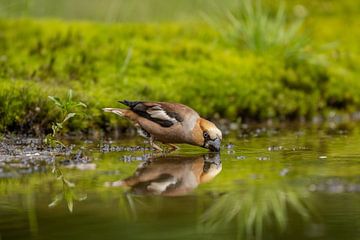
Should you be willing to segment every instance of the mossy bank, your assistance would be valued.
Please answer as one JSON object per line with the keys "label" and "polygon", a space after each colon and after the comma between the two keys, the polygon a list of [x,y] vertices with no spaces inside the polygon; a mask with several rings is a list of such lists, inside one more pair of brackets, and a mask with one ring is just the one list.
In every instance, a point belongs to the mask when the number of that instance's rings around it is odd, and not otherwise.
{"label": "mossy bank", "polygon": [[309,119],[318,114],[327,114],[334,111],[355,112],[360,108],[360,84],[359,79],[360,49],[358,45],[360,34],[357,30],[359,19],[351,16],[347,18],[317,17],[306,22],[306,27],[311,34],[311,42],[305,51],[305,57],[285,58],[273,52],[257,54],[226,42],[214,28],[204,24],[171,23],[151,24],[104,24],[80,22],[66,22],[55,20],[0,20],[0,131],[42,132],[50,129],[50,123],[59,115],[47,95],[64,97],[69,89],[74,90],[75,98],[87,104],[86,114],[81,117],[70,121],[68,127],[72,129],[109,129],[116,124],[127,127],[127,123],[101,111],[103,107],[118,107],[117,100],[128,99],[180,102],[189,105],[208,118],[219,117],[234,121],[238,119],[259,121],[274,118],[282,120],[302,118]]}

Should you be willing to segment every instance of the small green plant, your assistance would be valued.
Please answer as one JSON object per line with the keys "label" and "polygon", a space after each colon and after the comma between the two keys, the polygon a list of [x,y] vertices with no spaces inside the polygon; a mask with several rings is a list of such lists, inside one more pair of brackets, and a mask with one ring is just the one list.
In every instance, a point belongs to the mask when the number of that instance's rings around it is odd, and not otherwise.
{"label": "small green plant", "polygon": [[292,211],[301,217],[305,220],[309,220],[313,210],[312,203],[309,198],[309,192],[303,188],[292,188],[286,182],[280,181],[275,181],[271,183],[258,183],[250,184],[247,191],[236,190],[222,195],[210,206],[200,218],[200,222],[203,230],[209,232],[225,228],[231,225],[236,228],[237,239],[263,239],[263,232],[266,226],[271,226],[274,230],[277,228],[281,231],[285,231],[289,218],[289,212]]}
{"label": "small green plant", "polygon": [[274,13],[264,6],[261,0],[244,0],[239,2],[240,6],[236,12],[232,12],[228,11],[226,14],[226,21],[225,26],[218,27],[225,38],[242,48],[248,49],[257,53],[262,53],[274,50],[273,52],[281,52],[286,56],[290,56],[295,54],[299,54],[308,41],[307,37],[299,33],[303,24],[306,13],[306,9],[304,7],[300,6],[304,11],[297,11],[298,13],[296,19],[292,21],[289,20],[285,10],[285,4],[281,1]]}
{"label": "small green plant", "polygon": [[61,99],[55,96],[48,96],[48,97],[55,105],[61,112],[61,120],[58,122],[53,122],[52,125],[52,133],[47,135],[45,138],[44,142],[48,145],[53,147],[57,145],[58,144],[64,146],[64,145],[58,138],[58,136],[64,128],[64,124],[72,118],[76,116],[77,114],[75,111],[80,107],[86,108],[88,106],[82,102],[77,102],[72,100],[73,97],[72,90],[69,90],[68,93],[67,99],[62,101]]}
{"label": "small green plant", "polygon": [[87,199],[87,195],[85,194],[77,194],[74,192],[75,184],[66,179],[61,169],[58,165],[57,161],[54,159],[52,172],[56,177],[56,178],[62,182],[63,191],[55,196],[53,200],[48,206],[50,207],[54,207],[59,204],[62,200],[66,200],[67,206],[70,212],[73,212],[74,202],[75,201],[82,201]]}

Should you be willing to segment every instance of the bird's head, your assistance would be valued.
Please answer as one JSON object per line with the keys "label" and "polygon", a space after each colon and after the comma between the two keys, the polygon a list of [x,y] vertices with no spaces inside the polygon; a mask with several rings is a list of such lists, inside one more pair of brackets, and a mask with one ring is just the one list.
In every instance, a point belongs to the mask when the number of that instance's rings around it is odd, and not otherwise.
{"label": "bird's head", "polygon": [[202,142],[202,147],[209,149],[211,151],[215,152],[219,152],[222,138],[222,132],[217,128],[215,124],[205,119],[201,118],[199,122],[200,127],[202,134],[202,139],[201,144]]}

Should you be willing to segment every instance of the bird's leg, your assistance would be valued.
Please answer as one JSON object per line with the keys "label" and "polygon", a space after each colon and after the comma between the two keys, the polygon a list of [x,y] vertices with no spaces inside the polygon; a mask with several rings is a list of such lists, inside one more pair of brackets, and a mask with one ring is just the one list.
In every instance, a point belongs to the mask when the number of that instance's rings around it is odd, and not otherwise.
{"label": "bird's leg", "polygon": [[153,142],[152,142],[151,146],[157,150],[157,151],[162,152],[163,152],[163,149]]}
{"label": "bird's leg", "polygon": [[167,143],[166,145],[170,147],[169,152],[172,152],[177,150],[181,147],[177,147],[179,146],[173,144]]}
{"label": "bird's leg", "polygon": [[162,152],[163,150],[163,149],[159,147],[159,146],[155,144],[152,135],[149,139],[149,142],[151,146],[152,147],[156,150]]}

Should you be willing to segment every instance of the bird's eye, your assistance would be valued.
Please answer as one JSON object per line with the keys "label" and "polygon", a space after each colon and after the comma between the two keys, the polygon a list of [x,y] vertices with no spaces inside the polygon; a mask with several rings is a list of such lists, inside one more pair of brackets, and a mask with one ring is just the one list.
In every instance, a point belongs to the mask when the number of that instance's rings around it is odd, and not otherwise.
{"label": "bird's eye", "polygon": [[208,132],[205,131],[203,134],[204,138],[207,139],[209,138],[209,136]]}

